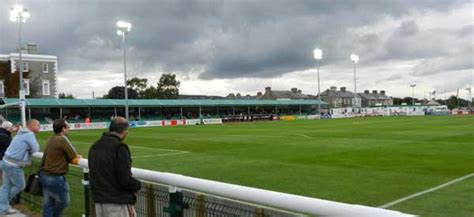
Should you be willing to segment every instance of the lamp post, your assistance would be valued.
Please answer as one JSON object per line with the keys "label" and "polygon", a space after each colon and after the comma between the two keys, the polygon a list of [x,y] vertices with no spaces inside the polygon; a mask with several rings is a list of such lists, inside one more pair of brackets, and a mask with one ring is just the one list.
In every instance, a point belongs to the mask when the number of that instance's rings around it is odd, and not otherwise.
{"label": "lamp post", "polygon": [[472,106],[472,89],[473,88],[469,87],[465,89],[469,92],[469,101],[468,99],[469,105],[470,110]]}
{"label": "lamp post", "polygon": [[123,60],[124,68],[124,83],[125,103],[125,117],[128,121],[129,117],[129,113],[128,98],[127,77],[126,60],[126,35],[130,32],[131,28],[131,23],[130,23],[123,21],[119,21],[116,23],[117,27],[117,34],[122,37]]}
{"label": "lamp post", "polygon": [[416,84],[411,84],[410,86],[412,89],[412,106],[415,106],[414,91],[415,86],[416,88]]}
{"label": "lamp post", "polygon": [[356,65],[359,60],[359,58],[356,54],[352,54],[351,53],[350,58],[353,63],[354,75],[354,102],[353,107],[355,107],[354,103],[355,105],[357,102],[357,91],[356,74]]}
{"label": "lamp post", "polygon": [[320,116],[321,114],[321,107],[320,84],[320,64],[319,62],[322,58],[322,50],[318,48],[315,48],[313,52],[315,61],[316,59],[317,65],[317,69],[318,87],[318,112]]}
{"label": "lamp post", "polygon": [[18,45],[19,61],[18,65],[19,71],[19,99],[21,103],[21,122],[23,127],[26,127],[26,109],[25,94],[23,78],[23,69],[22,54],[21,31],[22,23],[25,23],[28,18],[30,18],[30,14],[27,9],[23,8],[23,6],[19,5],[15,5],[10,11],[10,20],[13,22],[17,22],[18,24]]}

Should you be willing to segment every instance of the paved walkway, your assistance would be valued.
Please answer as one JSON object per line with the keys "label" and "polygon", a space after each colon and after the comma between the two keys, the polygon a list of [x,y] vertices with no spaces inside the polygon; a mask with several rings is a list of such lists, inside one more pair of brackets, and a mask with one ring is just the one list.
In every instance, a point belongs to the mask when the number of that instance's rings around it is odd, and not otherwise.
{"label": "paved walkway", "polygon": [[12,208],[14,210],[18,212],[16,214],[6,215],[1,215],[0,213],[0,217],[27,217],[27,215],[22,214],[19,210]]}

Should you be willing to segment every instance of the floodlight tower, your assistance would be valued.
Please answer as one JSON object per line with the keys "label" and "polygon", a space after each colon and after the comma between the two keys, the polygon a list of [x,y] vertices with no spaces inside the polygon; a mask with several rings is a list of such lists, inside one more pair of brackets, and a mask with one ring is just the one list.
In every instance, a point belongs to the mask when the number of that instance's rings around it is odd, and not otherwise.
{"label": "floodlight tower", "polygon": [[356,102],[357,104],[357,91],[356,74],[356,65],[359,60],[359,58],[356,54],[352,54],[351,53],[350,58],[353,63],[354,75],[354,94],[355,94],[353,107],[354,109]]}
{"label": "floodlight tower", "polygon": [[412,89],[412,106],[415,106],[414,91],[414,90],[416,86],[416,84],[411,84],[410,86]]}
{"label": "floodlight tower", "polygon": [[322,58],[322,50],[318,48],[317,48],[313,50],[314,58],[316,60],[317,64],[317,69],[318,87],[318,112],[320,116],[321,114],[321,107],[320,84],[320,61]]}
{"label": "floodlight tower", "polygon": [[17,22],[18,24],[18,45],[19,61],[18,65],[19,71],[19,97],[21,109],[21,122],[23,127],[26,127],[26,109],[25,94],[23,76],[23,71],[22,52],[21,31],[22,23],[26,23],[26,19],[30,18],[30,14],[27,9],[26,9],[21,5],[15,5],[10,11],[10,20],[13,22]]}
{"label": "floodlight tower", "polygon": [[469,92],[469,101],[468,99],[469,104],[469,108],[473,107],[472,106],[472,89],[473,88],[469,87],[465,89]]}
{"label": "floodlight tower", "polygon": [[130,32],[131,28],[131,23],[123,21],[119,21],[116,23],[117,27],[117,35],[122,36],[122,43],[123,55],[124,75],[124,83],[125,103],[125,117],[128,121],[129,119],[129,114],[128,97],[127,78],[126,58],[126,35]]}

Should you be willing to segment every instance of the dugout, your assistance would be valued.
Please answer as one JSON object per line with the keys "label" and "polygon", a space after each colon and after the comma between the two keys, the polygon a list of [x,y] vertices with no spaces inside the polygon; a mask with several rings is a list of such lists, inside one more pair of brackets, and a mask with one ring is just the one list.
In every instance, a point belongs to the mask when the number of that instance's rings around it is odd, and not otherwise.
{"label": "dugout", "polygon": [[[328,105],[318,100],[223,100],[212,100],[200,99],[196,100],[188,99],[129,99],[129,116],[134,119],[141,120],[193,119],[198,118],[220,118],[225,116],[274,115],[304,115],[317,114],[318,103],[324,108]],[[39,120],[43,123],[62,117],[67,117],[68,121],[72,123],[77,122],[83,122],[86,117],[90,117],[93,122],[100,122],[109,121],[112,116],[124,116],[125,110],[125,100],[121,99],[26,99],[26,113],[27,119],[35,118]],[[13,122],[20,122],[19,106],[8,106],[0,109],[0,113],[4,118]],[[19,101],[18,99],[10,98],[3,98],[0,103],[3,104],[11,104]]]}

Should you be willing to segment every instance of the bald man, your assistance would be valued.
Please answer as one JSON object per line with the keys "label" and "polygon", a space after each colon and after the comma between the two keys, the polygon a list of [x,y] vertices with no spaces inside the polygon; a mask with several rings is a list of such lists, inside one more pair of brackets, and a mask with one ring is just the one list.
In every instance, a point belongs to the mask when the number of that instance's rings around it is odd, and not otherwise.
{"label": "bald man", "polygon": [[39,151],[39,145],[36,139],[35,135],[40,131],[41,127],[38,120],[33,119],[28,121],[26,127],[19,130],[16,136],[12,140],[10,145],[6,151],[2,161],[0,163],[3,170],[3,181],[0,193],[0,215],[5,215],[14,214],[15,211],[10,210],[9,201],[25,188],[24,172],[23,168],[31,164],[31,158],[32,154]]}
{"label": "bald man", "polygon": [[101,138],[92,145],[88,153],[90,183],[92,199],[95,204],[96,216],[105,217],[135,217],[136,213],[134,207],[136,200],[136,194],[141,187],[141,182],[132,177],[131,168],[132,159],[128,145],[123,142],[128,135],[129,123],[124,117],[117,117],[112,120],[110,124],[109,131],[103,134]]}

